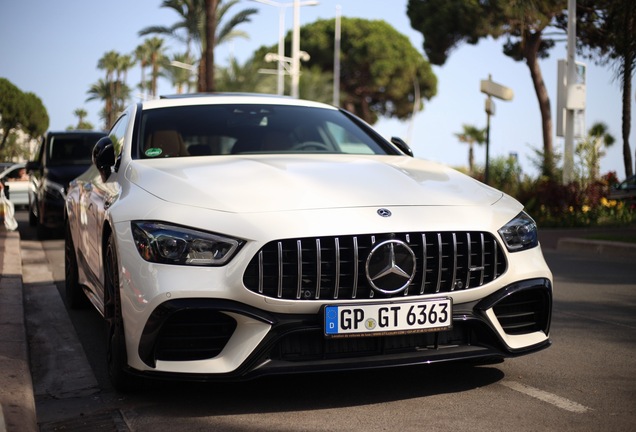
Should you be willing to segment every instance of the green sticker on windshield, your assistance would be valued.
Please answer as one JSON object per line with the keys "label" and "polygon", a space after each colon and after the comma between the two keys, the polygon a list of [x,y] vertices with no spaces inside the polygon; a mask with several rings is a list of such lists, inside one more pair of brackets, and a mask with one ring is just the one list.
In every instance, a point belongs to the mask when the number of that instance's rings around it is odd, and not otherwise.
{"label": "green sticker on windshield", "polygon": [[161,155],[162,151],[162,149],[160,148],[150,148],[145,151],[145,155],[148,157],[156,157]]}

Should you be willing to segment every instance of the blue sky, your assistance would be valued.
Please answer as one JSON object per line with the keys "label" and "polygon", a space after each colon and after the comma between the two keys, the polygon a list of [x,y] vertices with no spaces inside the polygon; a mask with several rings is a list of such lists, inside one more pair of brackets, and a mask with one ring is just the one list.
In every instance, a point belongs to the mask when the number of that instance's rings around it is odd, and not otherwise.
{"label": "blue sky", "polygon": [[[114,50],[123,54],[132,52],[144,40],[137,35],[139,30],[150,25],[171,25],[178,19],[173,11],[160,8],[161,0],[0,0],[0,76],[8,79],[23,91],[32,92],[40,97],[49,113],[51,129],[63,129],[75,123],[74,109],[83,108],[89,112],[88,120],[99,126],[99,102],[86,102],[87,90],[105,74],[96,68],[98,60],[107,51]],[[380,120],[375,126],[385,137],[400,136],[409,141],[417,157],[435,160],[455,167],[467,165],[467,146],[459,142],[453,134],[461,131],[463,123],[484,127],[486,123],[484,108],[485,96],[479,92],[479,82],[491,74],[494,81],[514,89],[514,100],[507,102],[495,100],[496,114],[491,119],[490,157],[504,156],[516,151],[524,171],[532,175],[537,174],[530,160],[534,148],[542,148],[540,113],[527,66],[502,55],[502,41],[486,40],[475,46],[463,45],[452,52],[446,64],[433,69],[438,78],[438,93],[411,122]],[[617,140],[601,163],[601,172],[616,171],[621,179],[624,175],[621,133],[621,94],[619,84],[613,81],[613,70],[587,62],[587,96],[586,125],[603,120]],[[339,4],[343,16],[386,21],[409,38],[416,49],[423,53],[421,34],[411,28],[406,12],[407,0],[320,0],[320,5],[301,7],[301,25],[320,19],[333,19]],[[254,7],[260,11],[251,22],[240,27],[250,35],[250,40],[237,40],[216,50],[217,63],[224,65],[233,56],[243,63],[260,45],[276,45],[278,36],[279,8],[244,0],[235,9]],[[554,116],[556,100],[557,60],[566,57],[566,43],[560,43],[540,65],[552,103]],[[128,84],[135,87],[140,80],[140,72],[137,66],[128,74]],[[633,114],[630,142],[633,151],[636,144],[636,114]],[[290,7],[285,12],[285,30],[291,30],[293,13]],[[484,165],[485,148],[479,146],[476,150],[476,163]],[[170,53],[185,51],[174,41],[167,41]],[[174,93],[168,82],[160,82],[160,93]],[[561,151],[564,139],[555,137],[555,148]]]}

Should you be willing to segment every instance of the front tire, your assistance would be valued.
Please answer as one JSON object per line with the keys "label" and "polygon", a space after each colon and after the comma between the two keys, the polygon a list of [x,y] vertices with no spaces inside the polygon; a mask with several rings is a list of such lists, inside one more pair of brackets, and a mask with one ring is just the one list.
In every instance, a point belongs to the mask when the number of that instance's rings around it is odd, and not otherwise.
{"label": "front tire", "polygon": [[107,243],[104,272],[105,276],[104,297],[104,309],[107,326],[107,365],[110,381],[115,390],[122,392],[130,392],[140,388],[140,379],[128,372],[127,354],[121,303],[119,283],[118,261],[114,238],[110,236]]}
{"label": "front tire", "polygon": [[88,304],[88,300],[79,282],[78,272],[78,268],[74,245],[70,231],[70,227],[67,222],[65,233],[65,296],[68,307],[72,309],[78,309],[86,307]]}

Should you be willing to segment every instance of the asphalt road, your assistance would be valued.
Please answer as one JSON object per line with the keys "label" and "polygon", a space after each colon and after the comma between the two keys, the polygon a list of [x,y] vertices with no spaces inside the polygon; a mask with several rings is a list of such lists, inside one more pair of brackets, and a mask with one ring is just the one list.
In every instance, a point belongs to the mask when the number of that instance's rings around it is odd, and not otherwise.
{"label": "asphalt road", "polygon": [[42,431],[66,430],[169,431],[436,431],[459,430],[484,431],[632,431],[636,424],[636,268],[635,262],[602,259],[592,255],[565,253],[552,249],[543,251],[555,278],[554,306],[551,336],[554,345],[541,352],[488,366],[433,365],[387,370],[262,378],[251,382],[212,384],[151,383],[145,391],[135,395],[117,394],[109,385],[105,374],[104,323],[94,310],[67,311],[60,295],[64,277],[62,239],[37,241],[31,228],[27,226],[25,212],[18,212],[22,242],[26,317],[38,419]]}

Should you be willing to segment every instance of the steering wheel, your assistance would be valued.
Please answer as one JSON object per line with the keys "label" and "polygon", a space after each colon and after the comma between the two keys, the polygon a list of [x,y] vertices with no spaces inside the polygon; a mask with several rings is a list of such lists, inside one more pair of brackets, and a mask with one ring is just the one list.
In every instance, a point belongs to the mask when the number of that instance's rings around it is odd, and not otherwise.
{"label": "steering wheel", "polygon": [[313,149],[321,151],[330,151],[331,149],[325,144],[320,142],[312,141],[307,141],[295,145],[290,149],[293,150],[304,150]]}

